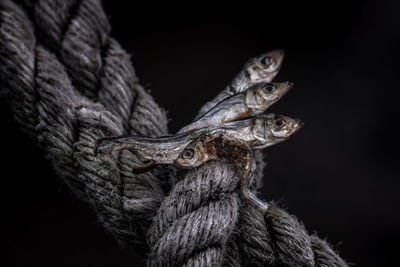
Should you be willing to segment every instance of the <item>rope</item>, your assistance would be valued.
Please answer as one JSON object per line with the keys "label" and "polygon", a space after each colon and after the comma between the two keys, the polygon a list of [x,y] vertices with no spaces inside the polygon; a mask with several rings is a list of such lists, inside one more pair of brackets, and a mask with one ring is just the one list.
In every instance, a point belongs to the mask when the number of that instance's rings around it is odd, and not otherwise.
{"label": "rope", "polygon": [[[93,208],[101,225],[107,229],[123,247],[133,247],[143,253],[147,253],[149,266],[209,266],[214,265],[237,266],[249,265],[262,266],[346,266],[345,262],[334,252],[326,242],[313,235],[309,235],[303,226],[296,218],[274,205],[265,216],[242,202],[238,194],[239,174],[228,161],[211,162],[190,171],[177,170],[171,167],[158,167],[152,171],[140,175],[131,173],[131,166],[141,163],[137,157],[127,150],[101,157],[93,157],[94,142],[100,137],[132,134],[147,136],[158,136],[168,134],[166,113],[139,84],[128,55],[110,35],[110,26],[99,0],[56,0],[20,1],[0,0],[0,67],[1,87],[17,122],[43,150],[57,172],[75,195],[85,201]],[[256,191],[260,189],[264,163],[261,153],[256,152],[258,170],[252,188]]]}

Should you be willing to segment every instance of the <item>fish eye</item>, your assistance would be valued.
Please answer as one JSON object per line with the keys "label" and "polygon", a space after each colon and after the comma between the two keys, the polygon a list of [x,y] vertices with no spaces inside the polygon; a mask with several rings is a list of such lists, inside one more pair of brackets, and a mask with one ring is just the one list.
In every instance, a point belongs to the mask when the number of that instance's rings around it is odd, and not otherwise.
{"label": "fish eye", "polygon": [[270,57],[262,55],[262,56],[259,57],[259,60],[261,64],[265,66],[269,66],[270,65],[272,61]]}
{"label": "fish eye", "polygon": [[184,159],[192,159],[194,155],[194,150],[190,148],[189,148],[187,150],[186,148],[183,152],[182,157]]}
{"label": "fish eye", "polygon": [[276,86],[274,84],[270,83],[267,84],[263,87],[270,93],[274,92],[276,90]]}
{"label": "fish eye", "polygon": [[274,123],[277,128],[279,129],[285,126],[286,122],[282,119],[278,119],[274,121],[276,122]]}

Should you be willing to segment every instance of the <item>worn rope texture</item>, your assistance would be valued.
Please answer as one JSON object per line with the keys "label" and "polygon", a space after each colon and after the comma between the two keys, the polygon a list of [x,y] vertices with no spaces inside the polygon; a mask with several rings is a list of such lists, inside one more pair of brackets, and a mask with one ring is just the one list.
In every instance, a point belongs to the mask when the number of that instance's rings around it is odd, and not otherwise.
{"label": "worn rope texture", "polygon": [[[93,152],[94,141],[101,137],[131,134],[149,136],[167,135],[167,118],[165,113],[139,84],[132,67],[129,56],[110,35],[110,26],[99,0],[56,0],[20,1],[0,0],[0,67],[1,87],[6,96],[17,122],[41,147],[67,185],[81,199],[88,202],[95,211],[100,223],[113,234],[121,246],[134,248],[143,253],[148,253],[148,266],[207,266],[214,265],[241,266],[251,264],[257,266],[346,266],[345,262],[333,251],[327,243],[316,236],[310,236],[300,222],[296,218],[274,205],[266,216],[241,201],[238,191],[240,175],[228,161],[212,162],[186,172],[178,179],[180,172],[170,167],[159,167],[150,172],[138,175],[132,174],[131,167],[141,162],[130,151],[123,151],[106,156],[94,157]],[[260,189],[264,164],[261,153],[256,152],[258,168],[252,190]]]}

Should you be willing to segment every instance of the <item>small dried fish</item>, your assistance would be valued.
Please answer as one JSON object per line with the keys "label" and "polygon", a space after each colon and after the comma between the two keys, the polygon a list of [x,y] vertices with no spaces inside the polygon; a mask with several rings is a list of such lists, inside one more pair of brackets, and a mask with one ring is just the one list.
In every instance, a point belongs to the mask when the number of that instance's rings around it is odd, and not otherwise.
{"label": "small dried fish", "polygon": [[257,115],[263,112],[287,93],[292,88],[293,83],[286,82],[284,83],[262,83],[254,85],[245,91],[229,97],[219,103],[197,120],[181,129],[178,133],[186,132],[191,130],[210,126],[232,121],[251,116]]}
{"label": "small dried fish", "polygon": [[283,50],[276,49],[269,52],[252,58],[246,62],[242,69],[235,77],[230,84],[223,90],[212,100],[206,103],[200,110],[197,115],[195,119],[198,119],[217,104],[222,101],[226,98],[234,95],[244,91],[251,86],[258,83],[265,82],[271,82],[279,71],[283,60],[284,54]]}
{"label": "small dried fish", "polygon": [[154,138],[149,137],[127,136],[108,138],[103,138],[98,140],[95,146],[94,154],[108,154],[114,151],[125,149],[127,149],[131,151],[142,160],[145,161],[157,162],[157,164],[173,164],[175,159],[178,157],[181,152],[190,142],[206,132],[208,130],[203,130],[201,131],[192,131],[187,133],[171,136],[166,136]]}
{"label": "small dried fish", "polygon": [[143,161],[149,161],[149,163],[141,167],[134,167],[134,170],[146,169],[155,164],[175,164],[179,167],[191,168],[196,167],[207,161],[206,155],[202,154],[202,150],[192,150],[197,153],[192,159],[183,158],[183,150],[190,150],[190,144],[195,140],[202,136],[209,136],[215,134],[222,134],[248,143],[251,148],[258,149],[264,148],[285,140],[299,130],[303,124],[299,121],[282,115],[267,114],[263,114],[254,117],[222,124],[217,126],[207,127],[186,132],[178,135],[152,138],[132,136],[109,138],[103,138],[98,141],[95,147],[95,154],[107,154],[117,150],[128,149]]}

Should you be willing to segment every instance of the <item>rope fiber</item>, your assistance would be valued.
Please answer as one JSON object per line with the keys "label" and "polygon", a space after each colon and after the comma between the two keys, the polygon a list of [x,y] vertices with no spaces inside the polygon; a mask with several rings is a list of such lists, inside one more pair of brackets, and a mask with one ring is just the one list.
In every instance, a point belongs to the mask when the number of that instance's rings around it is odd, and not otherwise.
{"label": "rope fiber", "polygon": [[[273,204],[266,216],[240,200],[238,188],[241,174],[227,161],[210,162],[192,170],[184,171],[177,170],[170,166],[162,166],[143,174],[131,173],[132,166],[140,164],[140,160],[127,150],[100,157],[93,156],[93,148],[96,140],[100,137],[126,135],[159,136],[168,134],[166,113],[140,85],[131,64],[130,57],[110,35],[110,24],[99,0],[52,0],[22,1],[0,0],[0,67],[1,87],[16,120],[24,131],[40,146],[58,173],[74,194],[92,207],[102,225],[112,234],[122,247],[132,247],[147,257],[147,266],[348,266],[332,249],[327,242],[314,235],[309,235],[299,220]],[[256,152],[257,170],[252,187],[255,192],[261,188],[264,163],[261,152]]]}

